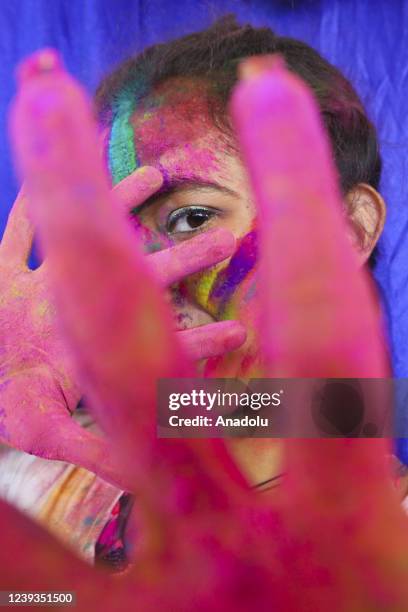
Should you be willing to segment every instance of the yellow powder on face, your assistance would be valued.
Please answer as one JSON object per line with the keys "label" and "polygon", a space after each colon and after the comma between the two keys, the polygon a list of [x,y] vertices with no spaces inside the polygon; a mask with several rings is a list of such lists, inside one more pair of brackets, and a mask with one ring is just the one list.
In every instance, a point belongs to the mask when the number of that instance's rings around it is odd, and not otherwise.
{"label": "yellow powder on face", "polygon": [[198,303],[202,306],[211,314],[215,316],[216,312],[216,308],[210,303],[209,299],[211,291],[219,272],[219,268],[215,267],[205,272],[201,275],[199,280],[195,288],[195,296]]}

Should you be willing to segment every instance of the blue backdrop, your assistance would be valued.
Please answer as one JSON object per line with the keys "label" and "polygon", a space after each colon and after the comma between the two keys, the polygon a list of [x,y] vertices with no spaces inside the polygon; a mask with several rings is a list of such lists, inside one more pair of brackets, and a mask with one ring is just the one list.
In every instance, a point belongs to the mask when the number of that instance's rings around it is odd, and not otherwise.
{"label": "blue backdrop", "polygon": [[408,377],[408,209],[407,202],[408,96],[404,95],[408,81],[408,0],[106,0],[8,0],[0,4],[0,122],[0,178],[1,184],[0,233],[3,228],[17,188],[11,164],[7,136],[7,108],[15,88],[13,74],[15,66],[22,57],[44,46],[53,46],[60,50],[69,70],[92,91],[105,72],[126,56],[153,42],[168,39],[209,25],[214,18],[231,11],[243,20],[248,20],[257,25],[268,25],[280,33],[299,38],[312,45],[345,73],[356,86],[378,128],[384,163],[384,169],[381,190],[388,204],[388,216],[375,274],[383,293],[392,344],[394,370],[397,377]]}

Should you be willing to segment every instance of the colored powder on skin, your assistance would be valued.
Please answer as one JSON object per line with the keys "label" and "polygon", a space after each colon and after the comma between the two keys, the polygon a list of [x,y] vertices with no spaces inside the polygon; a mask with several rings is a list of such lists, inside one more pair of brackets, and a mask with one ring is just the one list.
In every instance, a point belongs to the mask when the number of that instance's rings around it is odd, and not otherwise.
{"label": "colored powder on skin", "polygon": [[188,291],[184,283],[180,282],[170,287],[172,302],[175,306],[182,306],[185,302],[188,297]]}
{"label": "colored powder on skin", "polygon": [[119,91],[111,107],[111,128],[109,137],[108,154],[108,165],[112,179],[112,184],[115,185],[128,176],[133,172],[141,165],[138,159],[135,143],[134,129],[131,123],[131,118],[138,102],[147,90],[147,84],[139,79],[137,79],[130,84]]}
{"label": "colored powder on skin", "polygon": [[174,245],[174,241],[170,237],[158,232],[156,232],[142,224],[138,216],[139,205],[130,210],[130,220],[131,224],[137,233],[146,254],[150,254],[170,247]]}
{"label": "colored powder on skin", "polygon": [[[208,147],[208,137],[214,127],[208,112],[207,88],[201,83],[196,83],[190,79],[178,79],[168,81],[157,86],[144,97],[139,99],[135,112],[130,121],[135,131],[135,147],[142,165],[157,165],[160,161],[164,162],[172,177],[191,171],[193,177],[198,171],[201,175],[204,169],[210,170],[208,163],[213,167],[215,159],[213,147]],[[203,148],[200,141],[207,141]]]}
{"label": "colored powder on skin", "polygon": [[210,269],[206,271],[201,275],[198,283],[195,288],[195,297],[198,303],[204,307],[211,315],[215,316],[217,313],[216,307],[211,303],[210,298],[210,294],[219,274],[219,270],[215,267]]}
{"label": "colored powder on skin", "polygon": [[195,288],[195,297],[198,303],[206,309],[211,314],[219,319],[224,320],[235,318],[236,305],[234,304],[232,299],[238,287],[255,267],[257,260],[257,235],[254,229],[241,239],[237,248],[228,265],[220,270],[219,268],[213,268],[202,275]]}
{"label": "colored powder on skin", "polygon": [[109,141],[109,156],[108,154],[109,166],[113,185],[115,185],[132,173],[139,166],[134,144],[134,135],[133,128],[130,123],[130,118],[134,109],[134,101],[128,95],[126,91],[121,91],[116,104],[116,110],[112,124]]}

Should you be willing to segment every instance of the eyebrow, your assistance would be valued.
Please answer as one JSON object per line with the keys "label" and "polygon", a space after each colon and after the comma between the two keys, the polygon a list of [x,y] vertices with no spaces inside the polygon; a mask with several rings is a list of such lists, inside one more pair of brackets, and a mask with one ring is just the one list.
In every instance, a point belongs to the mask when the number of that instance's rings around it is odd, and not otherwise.
{"label": "eyebrow", "polygon": [[161,198],[185,191],[192,190],[211,189],[235,197],[239,197],[238,193],[214,180],[205,180],[200,177],[191,177],[177,176],[169,179],[165,176],[163,184],[160,189],[141,204],[131,208],[130,212],[140,212],[155,203]]}

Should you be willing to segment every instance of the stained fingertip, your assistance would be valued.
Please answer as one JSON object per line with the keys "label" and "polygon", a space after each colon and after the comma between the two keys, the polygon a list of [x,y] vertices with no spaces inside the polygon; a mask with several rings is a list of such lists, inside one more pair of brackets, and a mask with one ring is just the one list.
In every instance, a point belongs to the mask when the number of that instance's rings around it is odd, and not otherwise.
{"label": "stained fingertip", "polygon": [[18,84],[21,85],[25,82],[41,74],[52,72],[63,69],[63,65],[60,56],[56,50],[49,48],[45,48],[31,55],[20,63],[16,72],[16,76]]}
{"label": "stained fingertip", "polygon": [[249,80],[261,76],[266,72],[272,70],[285,69],[285,63],[284,59],[281,55],[276,53],[276,54],[253,56],[240,63],[239,68],[239,76],[241,80]]}
{"label": "stained fingertip", "polygon": [[156,168],[152,166],[144,166],[139,168],[137,172],[139,177],[144,184],[152,189],[154,188],[158,189],[163,183],[163,176],[160,171]]}
{"label": "stained fingertip", "polygon": [[[137,184],[138,200],[142,202],[160,189],[163,183],[163,176],[158,169],[152,166],[144,166],[135,171],[135,180],[137,180]],[[133,188],[133,198],[135,192]]]}
{"label": "stained fingertip", "polygon": [[231,325],[230,328],[226,330],[223,342],[225,353],[236,349],[243,345],[247,338],[247,331],[243,325],[236,321],[230,321]]}
{"label": "stained fingertip", "polygon": [[239,321],[224,321],[208,324],[200,327],[179,331],[178,336],[183,343],[191,358],[196,361],[213,357],[221,356],[228,352],[238,349],[245,341],[247,337],[247,333],[245,328]]}
{"label": "stained fingertip", "polygon": [[143,166],[131,174],[114,186],[113,191],[121,207],[127,210],[143,203],[149,196],[154,194],[163,185],[163,177],[159,170],[152,166]]}

